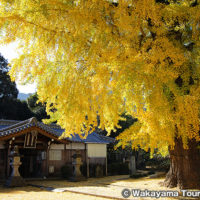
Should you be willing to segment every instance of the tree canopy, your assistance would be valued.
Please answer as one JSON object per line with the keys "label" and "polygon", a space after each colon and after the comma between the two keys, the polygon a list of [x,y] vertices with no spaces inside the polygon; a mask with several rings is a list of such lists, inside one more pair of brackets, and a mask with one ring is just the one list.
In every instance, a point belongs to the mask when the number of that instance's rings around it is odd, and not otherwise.
{"label": "tree canopy", "polygon": [[124,112],[138,119],[133,125],[118,136],[123,146],[131,141],[134,148],[139,146],[145,149],[161,149],[165,146],[174,146],[174,137],[181,137],[185,148],[190,139],[200,140],[199,131],[200,77],[199,57],[200,7],[198,0],[88,0],[1,0],[0,15],[1,38],[3,43],[9,43],[17,40],[23,52],[19,58],[14,60],[10,73],[13,79],[25,81],[36,81],[40,102],[47,102],[47,109],[52,121],[56,121],[65,129],[67,134],[89,130],[97,125],[97,114],[100,118],[100,128],[110,131],[115,129]]}

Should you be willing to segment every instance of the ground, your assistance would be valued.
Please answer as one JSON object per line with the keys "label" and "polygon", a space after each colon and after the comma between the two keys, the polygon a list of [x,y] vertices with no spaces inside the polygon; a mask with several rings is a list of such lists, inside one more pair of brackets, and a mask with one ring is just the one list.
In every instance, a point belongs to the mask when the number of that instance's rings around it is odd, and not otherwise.
{"label": "ground", "polygon": [[[146,189],[151,190],[166,190],[165,187],[160,186],[160,182],[164,181],[164,178],[153,178],[149,177],[137,179],[131,179],[126,176],[108,176],[110,177],[98,178],[91,178],[86,181],[78,182],[69,182],[65,180],[55,180],[29,181],[29,185],[30,184],[34,185],[32,186],[13,188],[4,188],[2,185],[0,188],[0,200],[64,200],[68,199],[73,200],[93,200],[116,199],[124,199],[121,194],[122,190],[126,188],[131,189],[137,189],[137,188],[142,190]],[[175,198],[158,198],[163,200],[165,199],[170,200],[181,199],[179,200],[186,199],[193,199],[191,198],[185,198],[181,197]],[[178,191],[177,187],[170,190]],[[127,199],[137,199],[135,198],[131,197]],[[152,200],[154,198],[146,198]],[[140,198],[140,200],[144,199],[144,198]]]}

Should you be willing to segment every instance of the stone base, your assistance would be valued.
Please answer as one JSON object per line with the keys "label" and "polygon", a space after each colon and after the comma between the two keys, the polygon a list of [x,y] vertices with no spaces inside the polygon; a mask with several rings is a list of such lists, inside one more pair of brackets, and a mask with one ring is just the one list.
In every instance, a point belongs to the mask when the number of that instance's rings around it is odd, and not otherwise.
{"label": "stone base", "polygon": [[5,186],[8,187],[20,187],[28,185],[27,184],[24,179],[20,176],[12,176],[14,177],[9,177],[6,181]]}
{"label": "stone base", "polygon": [[71,177],[70,176],[69,181],[76,182],[83,181],[87,180],[87,178],[83,176],[78,176],[80,177]]}

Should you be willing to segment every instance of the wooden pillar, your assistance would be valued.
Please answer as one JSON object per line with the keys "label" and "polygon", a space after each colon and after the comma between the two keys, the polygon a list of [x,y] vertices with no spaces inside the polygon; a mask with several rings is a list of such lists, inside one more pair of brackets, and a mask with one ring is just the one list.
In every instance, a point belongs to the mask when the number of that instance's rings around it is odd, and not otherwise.
{"label": "wooden pillar", "polygon": [[49,148],[47,148],[46,153],[46,177],[48,177],[49,173]]}
{"label": "wooden pillar", "polygon": [[72,143],[71,141],[71,145],[70,156],[70,161],[72,165]]}
{"label": "wooden pillar", "polygon": [[48,177],[49,173],[49,153],[51,142],[50,140],[47,145],[46,156],[46,177]]}
{"label": "wooden pillar", "polygon": [[107,144],[106,146],[106,152],[105,165],[106,171],[105,169],[105,174],[107,177]]}
{"label": "wooden pillar", "polygon": [[9,159],[10,151],[10,147],[8,144],[7,156],[7,160],[6,173],[6,177],[9,177],[10,167],[10,157]]}
{"label": "wooden pillar", "polygon": [[9,157],[11,152],[11,148],[12,146],[13,140],[9,140],[8,142],[8,146],[7,157],[7,173],[6,174],[8,178],[10,174],[10,157]]}
{"label": "wooden pillar", "polygon": [[87,144],[85,144],[86,155],[86,159],[87,173],[87,174],[88,179],[90,175],[89,174],[89,162],[88,151]]}
{"label": "wooden pillar", "polygon": [[64,150],[62,150],[64,155],[63,158],[65,161],[66,163],[67,159],[68,154],[67,156],[66,144],[62,144],[64,145]]}
{"label": "wooden pillar", "polygon": [[46,155],[47,153],[46,158],[46,175],[48,178],[49,172],[49,152],[51,145],[54,141],[54,139],[50,139],[52,140],[48,141],[47,145],[47,149],[46,153],[47,151]]}

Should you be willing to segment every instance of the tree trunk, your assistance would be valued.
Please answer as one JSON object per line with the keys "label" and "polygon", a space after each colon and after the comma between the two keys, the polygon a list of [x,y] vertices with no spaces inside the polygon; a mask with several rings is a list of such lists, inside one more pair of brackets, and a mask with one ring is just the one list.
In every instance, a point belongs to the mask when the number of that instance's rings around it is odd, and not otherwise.
{"label": "tree trunk", "polygon": [[189,145],[188,143],[189,148],[184,150],[183,146],[182,141],[180,138],[175,140],[175,146],[173,150],[169,148],[170,158],[170,169],[168,173],[164,182],[164,185],[168,187],[177,187],[181,189],[200,189],[200,149],[196,147],[198,147],[198,143],[194,140],[189,141]]}

